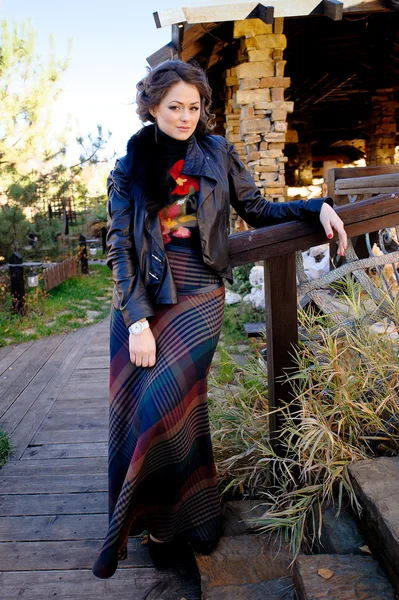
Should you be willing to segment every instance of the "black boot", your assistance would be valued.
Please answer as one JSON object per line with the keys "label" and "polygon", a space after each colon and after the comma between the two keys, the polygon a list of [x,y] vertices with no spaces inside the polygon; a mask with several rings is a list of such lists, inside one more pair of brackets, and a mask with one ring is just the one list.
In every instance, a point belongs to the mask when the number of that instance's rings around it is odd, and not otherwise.
{"label": "black boot", "polygon": [[220,538],[217,538],[212,540],[200,540],[190,541],[190,544],[194,552],[201,554],[207,555],[211,553],[216,547],[218,543]]}
{"label": "black boot", "polygon": [[148,547],[149,553],[155,567],[160,568],[166,568],[172,564],[175,553],[176,547],[175,540],[169,543],[163,542],[157,542],[153,540],[149,534],[148,539]]}

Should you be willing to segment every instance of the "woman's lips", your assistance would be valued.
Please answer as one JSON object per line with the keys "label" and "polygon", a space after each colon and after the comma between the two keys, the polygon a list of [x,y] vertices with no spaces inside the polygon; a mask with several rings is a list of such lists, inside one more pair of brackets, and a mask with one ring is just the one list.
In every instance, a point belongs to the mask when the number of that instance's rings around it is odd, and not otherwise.
{"label": "woman's lips", "polygon": [[188,127],[178,127],[179,130],[184,131],[188,131],[191,129]]}

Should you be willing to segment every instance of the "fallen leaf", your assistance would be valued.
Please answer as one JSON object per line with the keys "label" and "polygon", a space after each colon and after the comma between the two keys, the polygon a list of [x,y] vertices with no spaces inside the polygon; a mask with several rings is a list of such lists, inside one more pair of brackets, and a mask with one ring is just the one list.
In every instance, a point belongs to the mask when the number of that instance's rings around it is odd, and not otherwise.
{"label": "fallen leaf", "polygon": [[362,551],[362,552],[370,554],[372,554],[372,553],[369,547],[367,546],[369,545],[365,545],[361,547],[358,548]]}
{"label": "fallen leaf", "polygon": [[334,571],[331,570],[327,568],[319,568],[318,570],[318,574],[323,578],[328,580],[332,578],[334,575]]}

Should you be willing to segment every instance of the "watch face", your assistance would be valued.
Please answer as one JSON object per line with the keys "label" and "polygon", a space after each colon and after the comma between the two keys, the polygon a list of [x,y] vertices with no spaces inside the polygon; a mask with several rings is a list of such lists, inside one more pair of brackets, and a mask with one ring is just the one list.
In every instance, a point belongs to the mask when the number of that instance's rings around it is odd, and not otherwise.
{"label": "watch face", "polygon": [[135,323],[132,327],[134,333],[141,333],[142,329],[142,324],[140,323]]}

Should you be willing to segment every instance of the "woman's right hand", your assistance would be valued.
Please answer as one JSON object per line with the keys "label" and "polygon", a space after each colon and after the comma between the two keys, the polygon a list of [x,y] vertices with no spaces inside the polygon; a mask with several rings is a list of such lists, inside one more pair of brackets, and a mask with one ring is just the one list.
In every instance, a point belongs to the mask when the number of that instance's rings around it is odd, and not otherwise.
{"label": "woman's right hand", "polygon": [[156,357],[156,344],[154,336],[150,328],[146,328],[140,335],[129,334],[129,353],[131,362],[137,366],[147,367],[151,367],[155,365]]}

